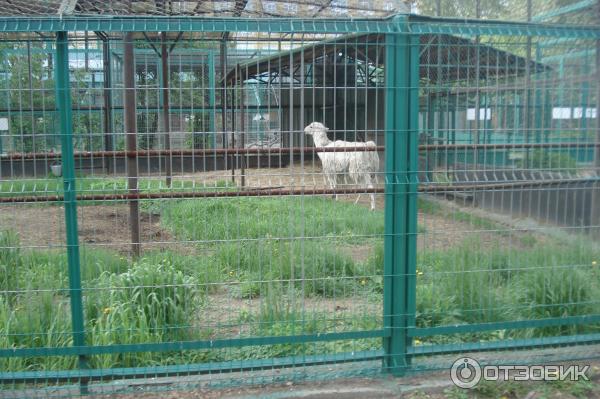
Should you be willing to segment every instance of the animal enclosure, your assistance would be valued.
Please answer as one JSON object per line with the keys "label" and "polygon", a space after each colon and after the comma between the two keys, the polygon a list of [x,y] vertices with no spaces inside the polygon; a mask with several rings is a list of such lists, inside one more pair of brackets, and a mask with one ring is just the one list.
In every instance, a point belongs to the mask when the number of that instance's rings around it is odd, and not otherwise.
{"label": "animal enclosure", "polygon": [[[224,383],[235,373],[254,382],[407,372],[447,367],[462,353],[487,352],[487,362],[530,361],[519,349],[573,346],[568,354],[556,349],[553,360],[575,358],[598,341],[600,289],[600,232],[598,29],[479,21],[463,22],[406,15],[366,19],[269,19],[193,17],[91,17],[83,12],[78,16],[1,17],[0,130],[0,392],[17,396],[56,393],[118,393],[129,388],[120,380],[165,378],[191,385],[207,378],[212,383]],[[323,159],[352,160],[336,170],[336,184],[329,184]],[[320,145],[305,128],[315,122],[321,123],[332,146]]]}

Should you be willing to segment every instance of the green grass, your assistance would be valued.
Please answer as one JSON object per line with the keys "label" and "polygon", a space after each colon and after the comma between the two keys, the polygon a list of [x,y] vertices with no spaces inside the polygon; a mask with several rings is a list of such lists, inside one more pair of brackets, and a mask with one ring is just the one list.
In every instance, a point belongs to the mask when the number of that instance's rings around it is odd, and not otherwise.
{"label": "green grass", "polygon": [[418,211],[426,214],[430,214],[445,217],[452,221],[465,223],[468,224],[474,228],[490,231],[503,235],[507,234],[507,228],[501,224],[487,218],[476,215],[456,209],[452,209],[450,213],[447,208],[436,202],[428,199],[419,198],[418,203]]}
{"label": "green grass", "polygon": [[271,198],[234,198],[204,199],[200,201],[170,201],[162,204],[161,213],[161,223],[175,234],[179,239],[208,241],[271,238],[321,237],[325,240],[332,238],[341,238],[349,242],[365,242],[365,236],[382,236],[384,229],[383,211],[371,211],[367,208],[343,201],[335,202],[328,198],[312,197],[293,197]]}
{"label": "green grass", "polygon": [[[521,320],[596,314],[600,298],[600,272],[594,262],[600,258],[600,253],[587,247],[555,244],[538,245],[533,248],[518,251],[500,247],[481,249],[481,243],[475,240],[466,242],[461,246],[444,251],[435,251],[419,255],[417,283],[417,326],[422,327],[457,324],[465,324]],[[478,339],[539,337],[596,331],[594,326],[565,326],[524,329],[511,331],[498,331],[475,335]],[[426,338],[432,342],[462,341],[470,337],[445,336]]]}
{"label": "green grass", "polygon": [[[356,300],[369,302],[375,309],[381,305],[383,288],[383,212],[371,212],[367,208],[325,198],[231,198],[182,201],[148,201],[148,210],[161,213],[161,223],[179,239],[197,242],[188,255],[174,250],[149,252],[134,261],[113,252],[81,247],[81,258],[87,342],[93,345],[130,344],[220,338],[242,334],[246,336],[288,335],[375,329],[382,326],[381,312],[342,312],[302,307],[302,301]],[[454,247],[417,253],[417,327],[425,327],[596,314],[600,295],[600,254],[582,241],[581,245],[539,241],[532,235],[523,237],[524,248],[518,251],[472,240]],[[15,233],[0,232],[0,339],[1,348],[71,346],[67,262],[64,250],[23,250]],[[380,339],[354,341],[275,345],[213,351],[187,351],[183,353],[131,353],[94,356],[89,360],[92,367],[120,367],[215,360],[242,359],[380,348]],[[423,343],[473,342],[505,338],[535,337],[596,331],[593,326],[569,326],[428,337]],[[0,368],[8,370],[75,368],[74,358],[57,356],[52,358],[0,359]],[[209,325],[204,318],[218,296],[256,305],[246,310],[236,310]],[[420,200],[419,211],[444,215],[444,208],[437,203]],[[372,249],[360,262],[347,250],[358,245]],[[493,229],[489,224],[468,219],[479,227]],[[244,328],[243,332],[225,326],[228,322]]]}
{"label": "green grass", "polygon": [[[55,195],[63,195],[63,182],[62,177],[48,177],[46,178],[35,178],[19,179],[0,181],[0,197],[38,196]],[[197,192],[202,191],[210,191],[231,187],[232,183],[223,181],[211,182],[198,182],[193,180],[183,179],[173,179],[171,187],[167,186],[164,178],[138,178],[138,190],[143,193],[155,193],[168,192],[191,191]],[[76,180],[76,192],[80,195],[107,194],[119,194],[126,193],[128,189],[127,178],[113,178],[85,176]]]}
{"label": "green grass", "polygon": [[308,296],[320,295],[326,297],[346,297],[351,295],[358,286],[360,278],[365,275],[361,264],[354,262],[350,256],[340,253],[329,247],[336,240],[332,240],[326,244],[322,242],[313,240],[261,240],[245,242],[241,244],[227,244],[219,246],[215,255],[216,263],[229,272],[231,283],[239,290],[238,295],[244,298],[259,297],[268,291],[268,287],[274,285],[302,291]]}

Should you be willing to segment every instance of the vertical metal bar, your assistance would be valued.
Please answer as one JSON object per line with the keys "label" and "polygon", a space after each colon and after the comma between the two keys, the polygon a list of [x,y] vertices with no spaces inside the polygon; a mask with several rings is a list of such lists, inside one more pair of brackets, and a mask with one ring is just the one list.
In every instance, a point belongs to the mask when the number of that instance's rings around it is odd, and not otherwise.
{"label": "vertical metal bar", "polygon": [[216,117],[216,112],[215,108],[216,100],[216,89],[215,85],[216,75],[214,55],[212,52],[208,54],[208,66],[209,70],[208,74],[209,82],[209,105],[210,109],[209,120],[209,126],[211,137],[212,148],[216,148],[216,125],[215,121]]}
{"label": "vertical metal bar", "polygon": [[[240,66],[237,66],[238,72],[238,76],[240,76],[239,82],[240,88],[240,95],[239,93],[240,102],[239,106],[240,110],[240,147],[243,149],[245,146],[245,108],[245,96],[243,78],[242,78]],[[240,169],[241,167],[241,187],[245,187],[246,159],[247,155],[242,153],[241,156]]]}
{"label": "vertical metal bar", "polygon": [[[123,44],[123,74],[124,96],[124,125],[126,137],[126,148],[128,152],[127,165],[128,187],[129,194],[138,195],[138,172],[137,157],[135,153],[137,150],[137,130],[136,121],[137,117],[136,106],[135,71],[135,63],[133,43],[133,32],[129,32],[124,35]],[[132,250],[133,256],[139,256],[141,248],[139,218],[139,200],[132,198],[129,202],[129,221],[131,232]]]}
{"label": "vertical metal bar", "polygon": [[[235,82],[237,82],[237,69],[235,69],[236,72],[234,73],[235,77],[234,82],[231,87],[231,111],[232,115],[231,130],[230,143],[233,150],[236,146],[236,115],[237,99],[235,89]],[[233,183],[235,183],[235,172],[239,159],[238,154],[232,151],[231,174],[231,178]]]}
{"label": "vertical metal bar", "polygon": [[396,128],[397,118],[395,118],[397,96],[396,91],[397,79],[396,68],[397,56],[396,51],[397,39],[395,34],[387,34],[386,38],[385,51],[385,105],[386,109],[385,118],[385,203],[384,216],[385,220],[384,229],[384,261],[383,320],[386,337],[384,341],[384,368],[391,372],[395,364],[404,362],[402,357],[393,357],[397,350],[403,350],[396,335],[394,327],[395,320],[394,315],[395,308],[394,297],[394,289],[396,281],[393,275],[397,250],[397,241],[395,233],[396,207],[395,201],[398,196],[398,186],[396,182],[397,159],[396,148]]}
{"label": "vertical metal bar", "polygon": [[[420,37],[412,34],[409,39],[409,56],[408,103],[409,117],[405,151],[407,151],[408,163],[407,178],[408,186],[406,199],[407,219],[405,257],[406,290],[407,297],[406,325],[407,329],[416,328],[416,281],[417,247],[417,197],[418,191],[419,129],[419,89],[420,67]],[[407,334],[404,338],[407,346],[412,345],[412,340]],[[411,359],[407,359],[409,366]]]}
{"label": "vertical metal bar", "polygon": [[[524,142],[529,144],[530,138],[530,129],[531,125],[530,121],[531,113],[531,95],[530,91],[531,81],[531,70],[530,70],[532,54],[532,41],[531,36],[528,36],[526,40],[526,49],[525,82],[524,116],[523,120]],[[527,19],[530,23],[532,16],[531,0],[527,0]],[[527,169],[529,166],[530,151],[527,147],[525,149],[524,162]]]}
{"label": "vertical metal bar", "polygon": [[[600,143],[600,40],[596,40],[596,64],[595,68],[596,76],[595,80],[596,90],[595,96],[596,100],[596,128],[594,158],[594,167],[597,176],[600,171],[600,147],[598,146]],[[590,225],[592,228],[592,232],[596,237],[600,237],[600,183],[596,182],[592,193]],[[596,9],[597,17],[600,17],[600,0],[598,2]]]}
{"label": "vertical metal bar", "polygon": [[161,32],[161,54],[162,76],[162,88],[161,92],[162,96],[163,126],[164,138],[164,147],[168,153],[165,167],[166,181],[167,187],[171,187],[172,175],[172,154],[168,151],[171,149],[170,136],[170,117],[169,94],[169,81],[170,77],[169,68],[169,54],[167,46],[167,32]]}
{"label": "vertical metal bar", "polygon": [[[112,83],[110,49],[110,43],[107,37],[103,42],[103,67],[104,81],[103,85],[104,115],[104,145],[105,151],[113,151],[112,128],[112,91],[111,89]],[[109,173],[111,171],[107,168]]]}
{"label": "vertical metal bar", "polygon": [[[56,42],[56,62],[55,75],[57,104],[59,112],[62,166],[63,172],[65,220],[66,226],[66,237],[69,283],[73,341],[73,346],[85,346],[85,333],[82,297],[81,277],[78,232],[75,168],[73,149],[73,134],[68,51],[68,32],[58,32]],[[78,362],[80,368],[87,368],[87,361],[85,356],[79,356]],[[87,391],[86,386],[82,384],[81,388],[82,394]]]}
{"label": "vertical metal bar", "polygon": [[32,62],[31,55],[31,41],[28,39],[27,44],[28,69],[29,77],[28,75],[29,95],[32,122],[31,126],[32,150],[35,154],[38,150],[36,143],[36,122],[34,101],[33,80]]}
{"label": "vertical metal bar", "polygon": [[[539,144],[542,140],[542,118],[543,114],[542,109],[542,90],[540,86],[539,76],[536,80],[536,84],[533,108],[534,114],[535,142]],[[536,54],[535,58],[537,64],[541,63],[541,51],[538,42],[536,45]]]}
{"label": "vertical metal bar", "polygon": [[[226,76],[227,50],[226,41],[222,40],[220,44],[220,60],[221,74],[222,84],[221,101],[221,105],[222,135],[222,144],[223,148],[228,147],[227,140],[227,118],[226,114],[227,106],[227,91],[226,89],[227,83],[225,78]],[[227,155],[224,155],[224,170],[228,170],[227,165],[228,158]]]}
{"label": "vertical metal bar", "polygon": [[[384,367],[386,371],[396,375],[403,375],[411,363],[406,350],[411,341],[407,333],[409,327],[414,325],[416,253],[416,167],[418,156],[417,146],[418,138],[418,70],[419,66],[418,47],[418,36],[412,38],[405,34],[387,34],[386,39],[386,58],[385,62],[386,84],[386,120],[385,135],[386,157],[386,181],[384,261],[384,327],[386,334],[384,341]],[[398,22],[402,28],[406,23],[406,19],[399,17]]]}
{"label": "vertical metal bar", "polygon": [[[478,34],[475,39],[476,53],[475,59],[476,67],[475,77],[476,87],[475,110],[475,117],[474,121],[475,131],[475,138],[474,143],[479,145],[480,141],[480,110],[481,106],[480,91],[480,70],[481,66],[480,53],[480,42],[481,40]],[[473,160],[476,171],[478,170],[479,158],[479,151],[476,147],[474,150]],[[481,15],[481,7],[480,0],[476,0],[476,18],[479,19]]]}

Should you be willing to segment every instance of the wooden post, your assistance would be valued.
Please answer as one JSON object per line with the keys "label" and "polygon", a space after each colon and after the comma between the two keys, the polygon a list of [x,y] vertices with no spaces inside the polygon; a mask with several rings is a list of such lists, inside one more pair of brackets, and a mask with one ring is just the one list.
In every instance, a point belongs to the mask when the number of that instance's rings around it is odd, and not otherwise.
{"label": "wooden post", "polygon": [[[128,188],[129,194],[138,195],[138,172],[137,157],[135,153],[137,150],[137,130],[136,121],[137,117],[136,108],[135,69],[135,63],[133,43],[133,33],[129,32],[125,34],[123,41],[123,73],[124,95],[124,126],[126,137],[126,148],[128,152],[127,165]],[[129,221],[131,232],[132,252],[135,257],[139,256],[141,251],[140,233],[139,202],[138,198],[129,200]]]}
{"label": "wooden post", "polygon": [[[104,76],[103,89],[103,98],[104,102],[103,106],[104,132],[104,151],[113,151],[112,128],[112,86],[112,81],[110,57],[110,43],[107,36],[103,41],[102,45],[103,47],[103,72]],[[110,173],[110,161],[107,160],[105,166],[108,173]]]}

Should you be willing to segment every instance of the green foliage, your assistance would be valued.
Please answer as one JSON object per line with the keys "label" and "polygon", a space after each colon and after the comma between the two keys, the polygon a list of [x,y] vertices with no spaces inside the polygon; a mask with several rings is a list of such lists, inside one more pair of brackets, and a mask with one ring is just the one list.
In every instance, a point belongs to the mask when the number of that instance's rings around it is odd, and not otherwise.
{"label": "green foliage", "polygon": [[195,113],[189,116],[188,128],[191,134],[186,138],[186,144],[189,148],[198,149],[209,148],[211,145],[212,139],[212,135],[206,132],[210,132],[210,115],[207,113]]}
{"label": "green foliage", "polygon": [[18,236],[13,231],[0,231],[0,289],[8,291],[17,289],[18,285],[18,274],[21,270],[23,264],[20,249],[20,244]]}
{"label": "green foliage", "polygon": [[524,160],[520,160],[516,163],[518,167],[523,168],[542,169],[550,171],[554,170],[561,171],[575,171],[577,168],[577,160],[567,154],[542,150],[536,150],[531,153],[528,163],[526,164]]}
{"label": "green foliage", "polygon": [[485,0],[470,0],[448,1],[445,0],[439,1],[441,8],[438,13],[438,0],[414,0],[412,3],[416,6],[420,14],[435,16],[436,15],[467,18],[476,18],[477,3],[480,2],[480,16],[484,18],[501,19],[507,17],[516,4],[511,5],[511,1]]}
{"label": "green foliage", "polygon": [[[554,267],[521,272],[520,278],[516,283],[518,287],[517,303],[525,305],[524,313],[530,318],[537,319],[593,314],[597,313],[599,287],[596,280],[592,279],[589,272],[573,266],[565,267]],[[537,336],[566,335],[581,332],[582,326],[560,326],[554,327],[536,328],[531,334]]]}
{"label": "green foliage", "polygon": [[[419,254],[417,264],[417,326],[424,327],[458,324],[497,322],[513,320],[539,319],[594,314],[600,289],[594,261],[600,258],[600,253],[585,246],[546,244],[518,251],[500,248],[485,248],[475,239],[455,248]],[[525,329],[505,332],[513,337],[536,337],[575,333],[590,330],[588,326],[563,326]],[[497,332],[476,335],[481,339],[494,336]],[[460,341],[468,337],[445,337]],[[430,341],[438,341],[441,337],[432,337]]]}
{"label": "green foliage", "polygon": [[[50,176],[46,178],[31,178],[0,181],[0,197],[23,196],[30,196],[61,195],[63,191],[63,182],[61,178]],[[233,183],[224,181],[210,182],[198,182],[191,180],[184,180],[176,179],[172,181],[171,187],[167,186],[164,178],[139,178],[138,187],[139,192],[155,193],[167,191],[205,191],[228,190],[233,188]],[[81,194],[101,194],[122,193],[128,191],[127,178],[102,178],[87,176],[76,180],[76,193]],[[154,204],[156,209],[160,210],[159,202],[143,201],[142,207]]]}
{"label": "green foliage", "polygon": [[357,283],[357,279],[361,274],[359,268],[351,258],[334,250],[331,246],[335,241],[322,242],[313,240],[271,240],[248,241],[238,244],[226,244],[218,247],[215,258],[221,269],[229,273],[232,283],[239,287],[240,297],[249,298],[261,296],[270,291],[268,287],[285,290],[297,290],[303,292],[307,295],[336,296],[348,296],[353,290]]}
{"label": "green foliage", "polygon": [[147,334],[155,339],[151,341],[181,340],[189,339],[193,315],[198,306],[197,283],[195,279],[179,271],[168,260],[157,263],[142,259],[132,265],[128,271],[119,274],[109,273],[102,274],[95,285],[96,291],[90,294],[86,302],[86,315],[93,328],[98,328],[99,334],[110,334],[110,337],[103,337],[114,343],[136,342],[136,334]]}

